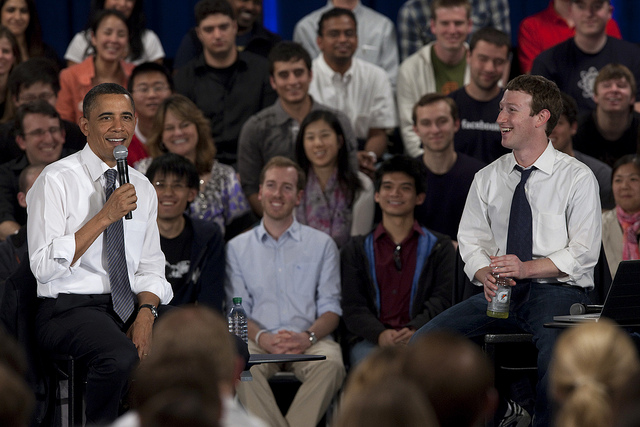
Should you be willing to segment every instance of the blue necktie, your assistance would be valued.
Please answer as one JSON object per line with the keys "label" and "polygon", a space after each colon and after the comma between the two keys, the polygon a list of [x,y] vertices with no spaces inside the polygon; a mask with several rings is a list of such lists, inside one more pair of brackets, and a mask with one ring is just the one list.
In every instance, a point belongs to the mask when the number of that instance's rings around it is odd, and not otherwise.
{"label": "blue necktie", "polygon": [[[509,221],[506,253],[516,255],[523,262],[532,260],[532,215],[530,206],[526,196],[525,185],[528,178],[535,167],[525,170],[521,167],[516,165],[515,168],[521,173],[521,179],[514,191],[510,212]],[[511,298],[513,310],[519,307],[529,298],[530,279],[524,279],[522,280],[516,280],[517,284],[513,289]]]}
{"label": "blue necktie", "polygon": [[[134,310],[134,298],[131,289],[127,270],[124,239],[123,220],[121,217],[119,220],[109,225],[105,231],[108,269],[113,307],[115,312],[123,322],[126,322]],[[114,169],[110,169],[105,172],[106,182],[105,192],[107,201],[115,189],[116,172]]]}

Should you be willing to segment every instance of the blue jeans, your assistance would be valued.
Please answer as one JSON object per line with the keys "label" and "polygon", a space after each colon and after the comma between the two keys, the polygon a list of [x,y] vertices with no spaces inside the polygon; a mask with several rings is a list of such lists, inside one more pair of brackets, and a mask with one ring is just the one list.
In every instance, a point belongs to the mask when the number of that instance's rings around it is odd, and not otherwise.
{"label": "blue jeans", "polygon": [[510,312],[508,319],[496,319],[486,315],[487,303],[483,293],[475,295],[446,310],[434,318],[417,331],[412,338],[412,342],[424,334],[434,330],[448,329],[470,338],[483,335],[487,333],[520,333],[524,332],[533,334],[533,341],[538,350],[537,364],[538,368],[537,394],[535,412],[535,426],[547,426],[551,424],[551,403],[548,398],[548,385],[547,370],[555,341],[563,330],[554,328],[544,328],[544,324],[552,321],[554,315],[563,314],[569,314],[570,305],[577,302],[590,303],[587,292],[580,288],[556,285],[533,283],[530,289],[529,299],[518,309]]}
{"label": "blue jeans", "polygon": [[371,352],[375,350],[378,346],[365,339],[356,343],[356,344],[352,346],[349,353],[350,355],[350,360],[351,368],[353,368],[363,360],[368,357]]}

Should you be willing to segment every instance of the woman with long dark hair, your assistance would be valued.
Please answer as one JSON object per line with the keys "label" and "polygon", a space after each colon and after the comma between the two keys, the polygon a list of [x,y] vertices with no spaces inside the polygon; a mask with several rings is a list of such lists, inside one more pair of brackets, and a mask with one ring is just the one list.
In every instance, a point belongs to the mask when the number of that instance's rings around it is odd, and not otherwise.
{"label": "woman with long dark hair", "polygon": [[108,9],[97,12],[91,30],[91,42],[95,50],[95,55],[90,56],[81,63],[65,68],[60,74],[60,90],[56,107],[62,119],[77,123],[82,114],[82,102],[85,96],[92,87],[102,83],[116,83],[126,88],[129,76],[134,68],[133,64],[123,61],[128,43],[128,29],[126,23],[126,19],[123,14],[114,9]]}
{"label": "woman with long dark hair", "polygon": [[335,114],[331,112],[319,110],[310,112],[301,123],[296,144],[296,159],[307,175],[307,184],[300,203],[296,209],[296,219],[301,223],[323,231],[330,235],[340,248],[353,235],[365,234],[372,230],[374,211],[373,184],[367,176],[353,168],[345,142],[343,130]]}
{"label": "woman with long dark hair", "polygon": [[[126,60],[136,65],[146,62],[156,62],[161,63],[165,56],[162,45],[157,35],[151,30],[146,28],[146,22],[143,11],[143,0],[93,0],[90,14],[91,20],[100,10],[111,9],[116,9],[124,15],[129,29],[129,47],[127,51]],[[68,47],[64,57],[69,65],[80,63],[88,56],[94,53],[90,40],[90,30],[88,29],[75,35]]]}
{"label": "woman with long dark hair", "polygon": [[10,30],[4,26],[0,26],[0,118],[4,115],[5,108],[8,95],[8,86],[7,84],[9,75],[14,66],[20,63],[20,54],[17,42],[14,36]]}
{"label": "woman with long dark hair", "polygon": [[43,42],[42,31],[37,11],[34,0],[0,0],[0,24],[8,28],[14,36],[18,44],[19,48],[21,61],[25,61],[32,57],[45,57],[60,66],[60,59],[54,49]]}

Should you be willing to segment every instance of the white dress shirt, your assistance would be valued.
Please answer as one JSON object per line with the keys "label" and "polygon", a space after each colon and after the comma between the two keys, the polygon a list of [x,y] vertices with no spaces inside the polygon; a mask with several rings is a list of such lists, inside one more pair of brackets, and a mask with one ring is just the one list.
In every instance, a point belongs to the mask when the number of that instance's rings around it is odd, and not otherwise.
{"label": "white dress shirt", "polygon": [[326,62],[321,54],[312,61],[313,78],[308,92],[313,98],[321,103],[344,113],[350,120],[357,138],[361,140],[367,140],[370,128],[389,129],[397,126],[395,102],[390,82],[384,70],[377,66],[354,57],[351,66],[343,75],[332,70]]}
{"label": "white dress shirt", "polygon": [[[359,0],[353,11],[357,22],[358,48],[354,56],[383,68],[386,72],[394,88],[395,86],[399,62],[396,32],[394,22],[384,15],[362,4]],[[304,17],[296,24],[293,35],[293,40],[299,43],[308,51],[312,58],[318,57],[321,53],[316,41],[318,33],[319,20],[324,13],[334,8],[332,0],[328,0],[325,6],[312,12]]]}
{"label": "white dress shirt", "polygon": [[[31,268],[38,283],[38,297],[56,298],[59,293],[80,294],[110,294],[110,286],[107,268],[107,256],[102,233],[76,262],[72,264],[76,248],[75,233],[102,209],[106,198],[104,189],[105,181],[104,173],[109,166],[98,158],[87,144],[83,150],[47,166],[40,175],[27,195],[28,211],[28,243]],[[173,296],[172,288],[165,278],[165,259],[160,246],[157,224],[157,198],[155,190],[146,177],[129,167],[130,182],[136,187],[137,208],[132,212],[132,220],[123,220],[127,266],[132,291],[136,294],[146,290],[159,297],[162,303],[168,303]]]}
{"label": "white dress shirt", "polygon": [[[548,258],[567,276],[545,279],[533,279],[537,282],[560,282],[586,288],[593,288],[593,269],[598,259],[601,242],[601,220],[598,184],[592,172],[587,166],[571,157],[554,149],[550,141],[545,151],[533,164],[537,169],[532,172],[524,187],[532,211],[533,259]],[[478,285],[482,285],[473,277],[478,270],[490,264],[489,256],[506,254],[507,237],[511,203],[515,188],[520,180],[520,174],[514,168],[516,161],[513,153],[508,153],[477,173],[470,189],[460,224],[458,235],[460,253],[465,263],[465,273]]]}

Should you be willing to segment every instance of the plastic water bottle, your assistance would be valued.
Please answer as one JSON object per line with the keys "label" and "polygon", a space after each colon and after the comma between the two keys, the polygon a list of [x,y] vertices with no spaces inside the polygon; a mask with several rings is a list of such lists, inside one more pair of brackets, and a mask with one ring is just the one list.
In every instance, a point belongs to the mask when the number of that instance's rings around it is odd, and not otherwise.
{"label": "plastic water bottle", "polygon": [[491,317],[504,319],[508,318],[509,312],[510,299],[512,288],[509,284],[508,278],[500,277],[494,274],[497,280],[496,283],[498,287],[496,294],[488,304],[487,309],[487,315]]}
{"label": "plastic water bottle", "polygon": [[228,324],[229,332],[234,334],[242,339],[246,343],[248,343],[247,320],[247,316],[245,311],[242,305],[242,297],[233,297],[233,306],[230,310],[228,314]]}

